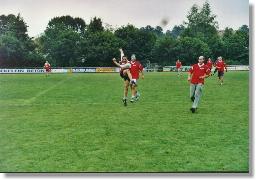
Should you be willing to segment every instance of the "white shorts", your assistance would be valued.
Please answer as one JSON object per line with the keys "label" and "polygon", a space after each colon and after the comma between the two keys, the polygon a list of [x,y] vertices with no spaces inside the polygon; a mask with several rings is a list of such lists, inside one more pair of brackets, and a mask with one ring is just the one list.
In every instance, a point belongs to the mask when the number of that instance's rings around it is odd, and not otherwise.
{"label": "white shorts", "polygon": [[134,82],[135,85],[137,85],[138,79],[133,79],[129,82]]}

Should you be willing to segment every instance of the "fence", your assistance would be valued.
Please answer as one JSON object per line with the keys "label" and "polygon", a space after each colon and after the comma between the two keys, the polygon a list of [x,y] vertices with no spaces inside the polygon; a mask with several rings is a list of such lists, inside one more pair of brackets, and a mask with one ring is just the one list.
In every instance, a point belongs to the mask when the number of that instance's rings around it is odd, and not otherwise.
{"label": "fence", "polygon": [[[150,68],[148,68],[143,69],[147,72],[172,72],[177,71],[176,66],[166,66],[162,67]],[[249,71],[249,65],[231,65],[227,66],[227,69],[230,71]],[[192,67],[190,66],[182,66],[181,71],[185,72],[189,70]]]}
{"label": "fence", "polygon": [[[75,73],[110,73],[119,72],[120,69],[115,67],[73,67],[69,68],[65,67],[67,68],[52,68],[52,73],[70,73],[68,72]],[[43,73],[45,72],[44,69],[40,68],[41,69],[31,68],[24,68],[26,69],[21,68],[17,68],[15,69],[0,69],[0,74],[32,74]],[[166,67],[148,68],[144,68],[144,71],[147,72],[171,72],[176,71],[176,67],[174,66],[164,66]],[[231,65],[227,67],[229,71],[249,71],[249,65]],[[182,71],[188,71],[190,68],[190,66],[183,66],[182,69]]]}

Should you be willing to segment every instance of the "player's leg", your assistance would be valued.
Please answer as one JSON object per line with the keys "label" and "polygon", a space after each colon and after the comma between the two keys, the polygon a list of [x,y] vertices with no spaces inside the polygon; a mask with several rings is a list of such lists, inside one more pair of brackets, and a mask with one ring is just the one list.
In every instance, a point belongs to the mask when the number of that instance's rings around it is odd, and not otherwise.
{"label": "player's leg", "polygon": [[222,85],[223,84],[223,80],[224,72],[220,71],[218,71],[218,76],[220,85]]}
{"label": "player's leg", "polygon": [[217,71],[217,69],[216,67],[213,74],[214,76]]}
{"label": "player's leg", "polygon": [[197,84],[195,92],[195,97],[194,101],[192,105],[191,111],[192,111],[193,114],[198,106],[200,99],[202,95],[202,91],[203,85],[201,84]]}
{"label": "player's leg", "polygon": [[190,84],[190,98],[192,102],[194,102],[195,96],[196,85],[194,84]]}
{"label": "player's leg", "polygon": [[125,72],[131,81],[132,77],[132,76],[129,69],[126,69]]}
{"label": "player's leg", "polygon": [[220,71],[218,71],[218,83],[220,83],[221,79]]}
{"label": "player's leg", "polygon": [[135,100],[138,101],[140,97],[140,94],[138,90],[138,80],[136,80],[135,87]]}
{"label": "player's leg", "polygon": [[181,74],[181,68],[178,68],[178,76],[182,75]]}
{"label": "player's leg", "polygon": [[136,101],[138,101],[140,97],[140,93],[137,89],[136,91],[136,93],[135,97]]}
{"label": "player's leg", "polygon": [[134,83],[130,83],[131,85],[131,90],[132,96],[130,101],[133,102],[136,100],[136,90],[137,92],[136,87],[136,79],[133,79],[130,81]]}
{"label": "player's leg", "polygon": [[220,85],[223,85],[224,81],[224,72],[221,72],[220,81]]}
{"label": "player's leg", "polygon": [[128,80],[124,80],[124,95],[123,100],[124,106],[127,106],[128,92],[129,85],[129,81]]}

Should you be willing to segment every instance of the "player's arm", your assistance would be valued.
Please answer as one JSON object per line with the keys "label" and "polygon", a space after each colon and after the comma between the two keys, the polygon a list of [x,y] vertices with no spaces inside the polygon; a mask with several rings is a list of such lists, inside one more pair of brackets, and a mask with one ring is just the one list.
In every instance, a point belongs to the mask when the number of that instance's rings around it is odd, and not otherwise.
{"label": "player's arm", "polygon": [[191,81],[191,78],[192,74],[189,70],[188,75],[188,79],[186,80]]}
{"label": "player's arm", "polygon": [[211,73],[210,69],[207,69],[204,76],[201,76],[198,78],[203,79],[208,78],[211,74]]}
{"label": "player's arm", "polygon": [[119,49],[121,58],[121,60],[124,55],[124,53],[122,49],[122,48]]}
{"label": "player's arm", "polygon": [[188,72],[188,79],[186,80],[191,81],[191,77],[193,73],[193,65]]}
{"label": "player's arm", "polygon": [[206,73],[204,76],[200,76],[200,79],[204,79],[209,77],[210,75],[210,73]]}
{"label": "player's arm", "polygon": [[115,58],[112,59],[112,60],[115,65],[121,68],[121,65],[118,63],[117,62]]}
{"label": "player's arm", "polygon": [[141,63],[139,66],[139,70],[140,76],[143,80],[144,78],[144,74],[143,69],[144,69]]}
{"label": "player's arm", "polygon": [[131,67],[129,63],[123,64],[125,65],[120,65],[120,63],[117,63],[116,59],[114,57],[112,60],[115,65],[119,67],[123,70],[130,69],[130,67]]}
{"label": "player's arm", "polygon": [[143,80],[144,78],[144,74],[143,70],[144,69],[140,70],[140,75]]}
{"label": "player's arm", "polygon": [[225,62],[224,65],[226,71],[227,73],[227,66]]}

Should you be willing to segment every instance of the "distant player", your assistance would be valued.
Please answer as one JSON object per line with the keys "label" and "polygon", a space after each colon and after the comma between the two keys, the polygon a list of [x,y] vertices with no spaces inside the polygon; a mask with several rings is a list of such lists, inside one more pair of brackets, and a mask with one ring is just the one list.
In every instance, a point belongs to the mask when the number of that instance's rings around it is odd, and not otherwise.
{"label": "distant player", "polygon": [[213,63],[211,59],[209,57],[206,64],[209,68],[211,72],[213,64]]}
{"label": "distant player", "polygon": [[210,76],[210,70],[208,66],[203,63],[204,61],[204,57],[202,56],[200,56],[198,60],[198,63],[193,65],[192,66],[188,73],[188,80],[190,83],[190,97],[193,103],[191,108],[190,109],[192,113],[195,113],[199,103],[199,101],[202,95],[202,91],[204,83],[204,79]]}
{"label": "distant player", "polygon": [[176,67],[178,74],[179,77],[181,74],[182,63],[181,63],[179,59],[176,61]]}
{"label": "distant player", "polygon": [[140,76],[140,73],[143,80],[144,78],[143,67],[140,63],[136,58],[135,54],[134,53],[131,57],[131,63],[130,61],[131,66],[130,70],[132,78],[130,83],[132,94],[132,96],[130,102],[133,102],[138,100],[140,96],[139,92],[137,90],[138,80]]}
{"label": "distant player", "polygon": [[218,76],[220,85],[223,85],[224,81],[223,83],[224,79],[224,71],[226,70],[227,73],[227,67],[224,61],[221,56],[220,56],[216,62],[215,67],[216,65],[216,69],[218,72]]}
{"label": "distant player", "polygon": [[44,66],[46,77],[48,77],[50,72],[51,72],[51,66],[47,60],[44,65]]}

